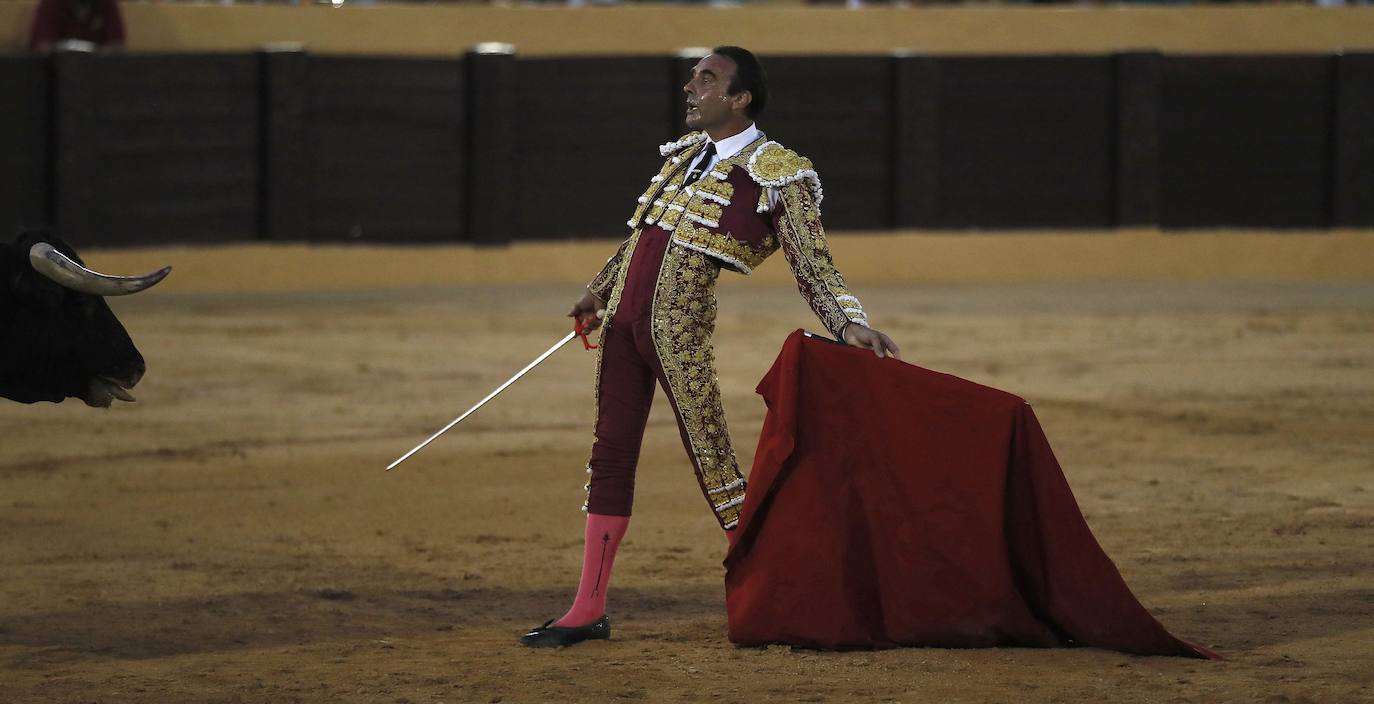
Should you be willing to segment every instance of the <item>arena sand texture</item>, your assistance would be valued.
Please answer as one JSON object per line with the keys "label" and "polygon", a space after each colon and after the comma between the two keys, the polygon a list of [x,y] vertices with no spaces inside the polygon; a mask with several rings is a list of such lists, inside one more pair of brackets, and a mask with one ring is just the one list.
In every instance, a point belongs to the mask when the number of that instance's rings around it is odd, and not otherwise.
{"label": "arena sand texture", "polygon": [[[1175,633],[1220,650],[1225,662],[1136,657],[1094,649],[913,649],[845,653],[733,647],[725,638],[721,558],[726,544],[698,493],[661,394],[650,421],[635,512],[610,593],[616,639],[559,651],[522,650],[515,636],[566,607],[580,561],[583,469],[590,442],[592,355],[571,346],[459,428],[388,475],[382,467],[494,387],[564,332],[573,283],[379,286],[370,278],[388,250],[333,251],[324,273],[308,274],[309,262],[270,260],[259,247],[91,256],[95,265],[129,272],[131,259],[172,257],[178,268],[164,289],[113,303],[150,362],[138,403],[101,412],[74,404],[0,407],[0,702],[558,702],[562,701],[881,702],[1374,702],[1374,331],[1374,283],[1357,281],[876,284],[861,267],[846,270],[879,326],[898,340],[910,361],[1022,394],[1034,404],[1091,526],[1142,602]],[[744,467],[749,465],[765,408],[752,390],[791,329],[816,326],[775,261],[761,283],[724,279],[717,343],[726,404]],[[216,282],[203,258],[258,276]],[[853,244],[836,244],[841,266],[864,259]],[[334,285],[300,286],[310,275]]]}

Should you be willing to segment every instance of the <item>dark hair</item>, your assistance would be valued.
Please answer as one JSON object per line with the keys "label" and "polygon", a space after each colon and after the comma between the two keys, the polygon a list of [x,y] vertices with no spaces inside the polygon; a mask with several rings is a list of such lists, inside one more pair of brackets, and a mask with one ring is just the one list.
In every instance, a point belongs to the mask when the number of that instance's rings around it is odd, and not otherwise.
{"label": "dark hair", "polygon": [[746,110],[748,116],[753,119],[763,112],[768,100],[767,75],[757,58],[749,50],[736,46],[719,46],[712,50],[714,54],[723,55],[733,60],[736,66],[735,74],[726,90],[731,96],[747,90],[751,95],[751,101]]}

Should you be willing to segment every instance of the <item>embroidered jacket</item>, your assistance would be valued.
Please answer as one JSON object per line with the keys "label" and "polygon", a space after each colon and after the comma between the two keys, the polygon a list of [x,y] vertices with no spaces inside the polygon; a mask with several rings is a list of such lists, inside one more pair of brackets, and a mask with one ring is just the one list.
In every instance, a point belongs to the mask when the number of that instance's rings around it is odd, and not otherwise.
{"label": "embroidered jacket", "polygon": [[763,136],[731,157],[719,161],[693,185],[684,185],[687,168],[708,141],[705,132],[696,132],[659,148],[667,160],[651,181],[628,224],[633,232],[587,286],[602,301],[611,301],[614,286],[641,230],[651,226],[668,231],[674,244],[710,255],[720,266],[746,275],[781,247],[805,300],[828,330],[838,338],[849,321],[869,324],[859,300],[850,292],[833,262],[821,224],[819,208],[823,195],[819,178],[809,160]]}

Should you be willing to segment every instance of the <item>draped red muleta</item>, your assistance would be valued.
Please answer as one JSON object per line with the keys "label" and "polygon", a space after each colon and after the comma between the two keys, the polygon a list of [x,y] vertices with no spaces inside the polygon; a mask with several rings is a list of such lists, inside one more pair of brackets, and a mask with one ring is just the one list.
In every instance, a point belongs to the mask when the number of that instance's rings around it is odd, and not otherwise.
{"label": "draped red muleta", "polygon": [[778,359],[757,388],[768,406],[735,542],[725,558],[729,639],[740,644],[784,643],[825,648],[916,646],[958,647],[1087,645],[1138,654],[1217,658],[1216,653],[1170,635],[1135,598],[1089,530],[1030,405],[1012,394],[797,332],[789,336]]}

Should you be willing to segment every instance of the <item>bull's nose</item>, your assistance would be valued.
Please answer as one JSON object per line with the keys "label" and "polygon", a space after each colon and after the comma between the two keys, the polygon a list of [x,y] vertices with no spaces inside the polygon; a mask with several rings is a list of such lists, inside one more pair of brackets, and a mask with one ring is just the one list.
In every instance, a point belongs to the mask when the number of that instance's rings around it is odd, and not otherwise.
{"label": "bull's nose", "polygon": [[131,372],[128,378],[126,388],[132,388],[137,385],[145,373],[146,368],[141,366]]}

